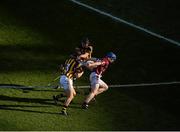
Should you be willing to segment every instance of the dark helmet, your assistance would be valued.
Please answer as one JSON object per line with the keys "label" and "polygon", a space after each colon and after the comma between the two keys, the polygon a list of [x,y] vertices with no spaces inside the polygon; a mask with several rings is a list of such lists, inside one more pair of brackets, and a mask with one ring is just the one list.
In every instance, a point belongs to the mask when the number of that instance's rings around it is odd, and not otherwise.
{"label": "dark helmet", "polygon": [[106,54],[106,58],[107,57],[113,60],[114,62],[116,59],[116,55],[112,52],[110,52]]}
{"label": "dark helmet", "polygon": [[90,41],[88,37],[84,37],[81,41],[81,44],[90,44]]}

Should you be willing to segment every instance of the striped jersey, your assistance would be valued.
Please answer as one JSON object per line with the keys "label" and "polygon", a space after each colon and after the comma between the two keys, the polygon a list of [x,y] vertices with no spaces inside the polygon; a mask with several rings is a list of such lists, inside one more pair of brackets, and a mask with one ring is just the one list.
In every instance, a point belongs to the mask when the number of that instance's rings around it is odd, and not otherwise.
{"label": "striped jersey", "polygon": [[67,76],[69,78],[74,78],[75,74],[77,71],[77,70],[81,68],[81,66],[79,62],[74,58],[70,58],[66,60],[64,64],[64,69],[62,73],[62,74]]}

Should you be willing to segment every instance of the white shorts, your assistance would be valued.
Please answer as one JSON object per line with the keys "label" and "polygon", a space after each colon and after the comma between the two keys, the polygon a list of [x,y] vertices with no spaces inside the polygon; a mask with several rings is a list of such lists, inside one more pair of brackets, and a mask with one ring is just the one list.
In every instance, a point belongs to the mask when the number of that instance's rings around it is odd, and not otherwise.
{"label": "white shorts", "polygon": [[63,88],[65,90],[69,90],[73,89],[73,80],[68,78],[67,76],[63,75],[60,77],[60,84]]}
{"label": "white shorts", "polygon": [[97,85],[105,87],[107,87],[107,84],[102,80],[101,79],[101,75],[99,75],[94,72],[93,71],[90,75],[90,80],[91,88],[95,88]]}

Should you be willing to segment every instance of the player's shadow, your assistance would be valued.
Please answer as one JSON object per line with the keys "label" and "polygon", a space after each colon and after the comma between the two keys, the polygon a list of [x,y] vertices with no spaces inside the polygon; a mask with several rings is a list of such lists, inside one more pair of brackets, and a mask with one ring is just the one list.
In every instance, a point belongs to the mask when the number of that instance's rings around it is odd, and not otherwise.
{"label": "player's shadow", "polygon": [[[27,93],[31,91],[44,92],[59,92],[59,89],[51,88],[52,89],[38,89],[35,87],[29,87],[24,85],[14,84],[0,84],[0,87],[5,88],[9,88],[18,90],[22,90],[23,93]],[[43,86],[41,87],[43,88]]]}
{"label": "player's shadow", "polygon": [[20,90],[33,90],[35,88],[29,88],[28,86],[17,84],[0,84],[0,88],[8,88]]}
{"label": "player's shadow", "polygon": [[[0,95],[0,100],[2,101],[6,101],[19,102],[30,103],[34,103],[43,105],[54,106],[61,106],[62,108],[64,100],[59,100],[60,104],[57,105],[55,104],[53,99],[49,99],[35,98],[27,98],[15,97],[11,97],[4,95]],[[71,106],[69,106],[70,108],[79,109],[82,107],[75,105],[77,104],[73,102]],[[10,108],[11,110],[13,109],[11,108]],[[32,107],[34,107],[33,105]],[[2,108],[1,106],[0,108]]]}
{"label": "player's shadow", "polygon": [[[54,106],[62,107],[65,100],[64,96],[63,98],[62,98],[58,101],[58,105],[54,102],[53,98],[48,99],[36,98],[30,98],[16,97],[12,97],[5,95],[0,95],[0,100],[3,101],[19,102],[28,103],[34,103],[43,105]],[[44,90],[34,88],[30,88],[26,86],[17,84],[0,84],[0,88],[2,85],[2,87],[7,88],[13,88],[17,90],[22,90],[24,94],[25,93],[32,91],[43,92],[60,92],[59,89],[42,89]],[[32,110],[25,110],[14,108],[10,108],[10,106],[9,104],[9,107],[2,107],[2,105],[0,105],[0,109],[11,110],[22,111],[33,112]],[[73,101],[69,107],[75,109],[81,109],[80,104]],[[11,107],[16,107],[14,106],[20,107],[24,107],[24,106],[16,105],[12,105]],[[44,113],[42,112],[36,112],[38,113]],[[31,106],[26,106],[27,107],[31,107]],[[33,107],[34,107],[33,105],[32,108]],[[37,111],[33,111],[35,112]]]}
{"label": "player's shadow", "polygon": [[[48,101],[53,101],[50,99],[37,99],[27,98],[11,97],[3,95],[0,95],[0,100],[5,101],[11,101],[20,102],[33,103],[37,103],[42,104],[37,106],[36,104],[35,106],[31,105],[0,105],[0,110],[4,110],[17,111],[23,112],[34,113],[47,114],[60,115],[60,112],[54,113],[56,112],[37,111],[39,110],[28,110],[24,108],[42,108],[40,107],[45,108],[53,107],[49,105],[56,105],[53,103],[45,102]],[[77,106],[72,106],[71,104],[70,108],[75,108],[80,109],[80,105],[79,107]],[[64,106],[61,104],[57,105],[60,106]]]}
{"label": "player's shadow", "polygon": [[48,101],[52,101],[52,99],[48,99],[36,98],[27,98],[15,97],[11,97],[4,95],[0,95],[0,100],[5,101],[19,102],[32,103],[36,103],[44,105],[54,105],[54,103],[50,102],[46,102]]}
{"label": "player's shadow", "polygon": [[44,90],[40,89],[26,89],[24,90],[22,89],[24,93],[32,91],[41,92],[57,92],[59,91],[53,89],[47,90],[49,89],[42,89]]}
{"label": "player's shadow", "polygon": [[35,108],[46,107],[50,107],[48,106],[37,106],[23,105],[0,105],[0,110],[8,110],[15,111],[28,112],[33,113],[48,114],[52,114],[56,115],[60,113],[49,112],[41,111],[32,110],[22,109],[23,108]]}

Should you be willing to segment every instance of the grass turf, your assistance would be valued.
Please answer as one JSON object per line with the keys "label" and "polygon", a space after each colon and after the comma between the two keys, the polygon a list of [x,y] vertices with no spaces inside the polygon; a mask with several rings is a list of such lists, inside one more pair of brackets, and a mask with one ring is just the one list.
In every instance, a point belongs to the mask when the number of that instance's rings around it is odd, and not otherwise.
{"label": "grass turf", "polygon": [[[79,42],[82,36],[89,35],[95,42],[94,47],[94,56],[102,57],[108,51],[115,51],[119,59],[111,67],[104,76],[104,80],[109,84],[118,83],[136,83],[147,82],[174,81],[180,78],[178,73],[180,64],[179,59],[180,52],[178,47],[140,32],[121,24],[114,22],[107,18],[96,14],[79,7],[67,1],[60,1],[50,2],[46,0],[31,1],[12,1],[8,0],[0,5],[0,15],[1,24],[0,29],[0,59],[1,63],[0,76],[0,83],[5,84],[34,85],[47,85],[55,76],[57,66],[65,59]],[[0,130],[179,130],[179,117],[177,105],[179,104],[178,93],[178,85],[172,86],[147,87],[125,88],[111,89],[97,98],[97,102],[92,104],[88,111],[84,111],[79,108],[85,96],[83,90],[79,90],[79,93],[72,104],[69,110],[70,116],[66,118],[60,115],[59,116],[60,106],[55,106],[51,96],[60,92],[53,89],[33,89],[29,91],[16,90],[12,89],[0,89],[0,115]],[[88,84],[88,77],[87,75],[77,82],[77,84]]]}

